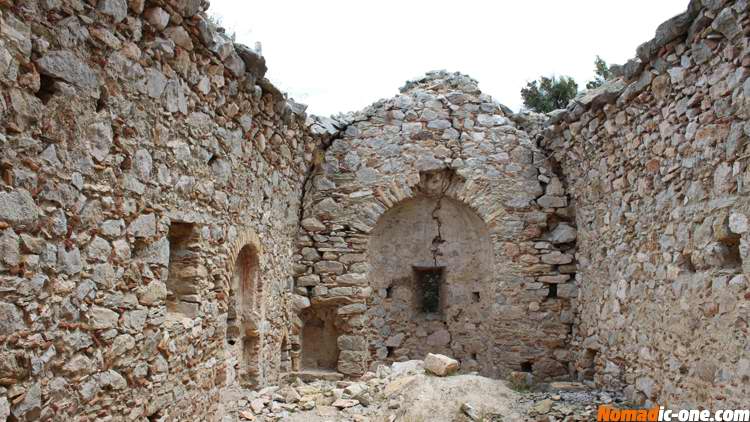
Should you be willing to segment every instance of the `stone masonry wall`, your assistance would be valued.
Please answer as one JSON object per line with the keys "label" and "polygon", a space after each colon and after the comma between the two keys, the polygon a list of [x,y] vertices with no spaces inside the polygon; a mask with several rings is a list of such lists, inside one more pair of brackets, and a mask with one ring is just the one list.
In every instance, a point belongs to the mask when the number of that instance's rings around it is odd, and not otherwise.
{"label": "stone masonry wall", "polygon": [[[475,80],[463,75],[432,71],[422,79],[407,83],[398,97],[380,101],[353,116],[341,139],[336,139],[318,160],[306,194],[296,269],[295,310],[332,307],[330,324],[338,329],[338,337],[304,336],[304,318],[295,321],[291,338],[296,362],[310,362],[298,353],[308,349],[306,342],[337,341],[339,356],[334,368],[304,368],[297,364],[294,369],[334,369],[349,375],[361,374],[379,362],[422,358],[426,350],[446,352],[461,360],[464,370],[477,370],[488,375],[506,375],[513,371],[530,371],[542,378],[565,377],[571,358],[566,345],[573,317],[570,306],[576,294],[570,275],[576,272],[572,254],[575,242],[573,215],[561,183],[525,133],[508,119],[509,111],[478,90]],[[444,267],[440,311],[425,315],[418,310],[417,272],[436,267]]]}
{"label": "stone masonry wall", "polygon": [[593,374],[598,385],[623,388],[635,402],[651,402],[674,407],[736,408],[748,405],[750,365],[748,273],[750,269],[750,235],[748,228],[750,171],[747,167],[750,100],[750,20],[747,1],[692,1],[687,11],[659,26],[655,38],[638,48],[638,57],[621,68],[621,76],[553,114],[541,143],[560,165],[577,207],[579,290],[574,344],[578,351],[577,370],[584,379]]}
{"label": "stone masonry wall", "polygon": [[[288,336],[288,299],[302,188],[316,146],[337,131],[330,124],[306,118],[303,107],[287,101],[264,77],[264,59],[248,47],[234,44],[205,18],[200,0],[53,0],[35,1],[0,1],[0,296],[0,419],[15,420],[215,420],[221,417],[219,398],[222,387],[235,385],[246,370],[260,383],[274,382],[280,373],[282,340]],[[248,360],[253,368],[243,368],[243,353],[228,345],[236,336],[253,335],[255,355]],[[253,297],[251,310],[233,309],[232,321],[240,327],[227,338],[227,309],[242,292]],[[238,272],[246,287],[232,281],[238,254],[248,244],[254,257],[238,260],[254,267]]]}

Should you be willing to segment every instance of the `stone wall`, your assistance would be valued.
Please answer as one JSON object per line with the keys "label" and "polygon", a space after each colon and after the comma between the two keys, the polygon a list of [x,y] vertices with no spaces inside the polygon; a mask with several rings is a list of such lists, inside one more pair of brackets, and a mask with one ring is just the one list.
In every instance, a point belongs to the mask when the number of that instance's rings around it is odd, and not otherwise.
{"label": "stone wall", "polygon": [[622,67],[620,77],[570,104],[567,110],[554,112],[541,142],[560,165],[577,208],[579,289],[574,345],[578,351],[577,370],[582,378],[593,376],[599,385],[624,388],[635,401],[682,407],[729,408],[746,406],[750,391],[750,344],[747,340],[750,307],[747,274],[750,270],[748,226],[750,170],[747,166],[750,99],[750,24],[747,1],[706,1],[692,1],[687,11],[659,26],[655,38],[638,48],[638,57]]}
{"label": "stone wall", "polygon": [[[336,345],[340,351],[336,370],[349,375],[361,374],[378,363],[423,358],[425,351],[440,351],[461,359],[463,370],[498,376],[514,371],[530,371],[542,378],[565,377],[568,373],[567,339],[573,319],[571,304],[576,292],[570,276],[576,271],[571,252],[576,242],[571,210],[559,179],[524,131],[508,118],[509,111],[478,90],[475,80],[460,74],[433,71],[420,80],[409,82],[397,97],[380,101],[353,116],[342,137],[334,141],[318,161],[306,193],[296,269],[295,310],[334,306],[330,324],[340,329]],[[420,272],[439,271],[439,309],[429,313],[421,309]],[[291,339],[294,351],[306,351],[306,342],[335,341],[329,336],[305,336],[304,319],[297,319],[294,325]],[[305,363],[305,357],[297,354],[295,361]],[[295,370],[311,369],[297,364]]]}
{"label": "stone wall", "polygon": [[433,72],[403,87],[400,94],[336,121],[305,116],[305,107],[289,100],[264,78],[265,61],[255,50],[234,43],[206,18],[202,0],[0,0],[0,412],[11,420],[219,420],[225,413],[221,392],[270,384],[289,371],[335,371],[354,377],[381,363],[422,357],[428,350],[458,357],[463,369],[497,377],[527,371],[544,380],[575,376],[608,387],[623,388],[635,402],[726,408],[745,406],[750,375],[747,273],[750,269],[747,186],[750,32],[747,1],[692,0],[687,11],[658,27],[656,37],[638,48],[638,58],[616,69],[618,77],[548,116],[513,114],[479,90],[475,80],[457,73]]}
{"label": "stone wall", "polygon": [[301,106],[288,101],[264,78],[265,62],[255,51],[232,42],[206,19],[200,0],[9,1],[0,2],[0,266],[0,419],[19,420],[211,420],[219,418],[219,391],[248,375],[260,385],[276,381],[281,365],[289,365],[287,349],[288,301],[302,187],[316,147],[337,131],[328,123],[306,118]]}

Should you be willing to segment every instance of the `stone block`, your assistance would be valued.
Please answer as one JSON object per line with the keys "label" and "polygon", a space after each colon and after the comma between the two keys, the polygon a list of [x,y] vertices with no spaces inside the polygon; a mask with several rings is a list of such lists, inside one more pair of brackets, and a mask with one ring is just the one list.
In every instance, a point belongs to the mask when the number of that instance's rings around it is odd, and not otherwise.
{"label": "stone block", "polygon": [[425,371],[426,371],[434,375],[444,377],[452,374],[458,371],[459,367],[459,362],[456,360],[444,355],[430,353],[425,357],[424,364]]}

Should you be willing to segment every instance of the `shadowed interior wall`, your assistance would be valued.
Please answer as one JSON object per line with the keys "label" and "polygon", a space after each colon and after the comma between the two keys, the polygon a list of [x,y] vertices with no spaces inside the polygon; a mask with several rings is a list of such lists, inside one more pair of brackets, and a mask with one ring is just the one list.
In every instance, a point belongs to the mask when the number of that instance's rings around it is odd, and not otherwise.
{"label": "shadowed interior wall", "polygon": [[[405,201],[382,216],[372,234],[369,253],[371,268],[371,286],[378,292],[373,298],[371,312],[377,316],[372,320],[373,336],[382,338],[387,348],[385,360],[419,359],[429,352],[445,353],[462,360],[466,366],[478,366],[475,360],[487,347],[475,333],[483,329],[482,324],[488,310],[488,299],[493,296],[492,279],[493,265],[492,248],[487,228],[479,216],[467,206],[450,198],[430,197],[423,196]],[[438,312],[425,312],[422,308],[424,289],[417,276],[432,268],[442,269],[443,275],[440,285]]]}
{"label": "shadowed interior wall", "polygon": [[328,306],[317,306],[306,309],[303,313],[302,318],[304,325],[302,333],[302,368],[306,370],[335,370],[337,366],[339,354],[337,343],[339,332],[335,324],[335,308]]}

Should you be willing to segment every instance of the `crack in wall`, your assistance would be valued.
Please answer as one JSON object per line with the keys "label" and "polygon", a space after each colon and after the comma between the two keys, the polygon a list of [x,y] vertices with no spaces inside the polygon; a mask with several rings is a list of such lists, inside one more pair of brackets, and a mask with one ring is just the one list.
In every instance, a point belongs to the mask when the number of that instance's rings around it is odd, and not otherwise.
{"label": "crack in wall", "polygon": [[349,125],[346,125],[340,129],[337,133],[322,141],[320,146],[321,147],[313,151],[312,161],[306,172],[305,176],[302,183],[299,201],[298,219],[297,224],[297,235],[303,231],[302,222],[304,218],[304,213],[306,208],[305,203],[305,199],[308,191],[312,191],[311,182],[319,163],[318,160],[320,154],[320,162],[324,162],[327,149],[336,141],[342,139]]}
{"label": "crack in wall", "polygon": [[[453,172],[449,170],[446,178],[441,178],[442,186],[434,208],[431,214],[432,219],[434,220],[437,226],[437,235],[433,238],[431,246],[431,252],[433,259],[433,264],[436,268],[438,265],[438,257],[443,255],[439,248],[447,241],[442,236],[442,222],[440,218],[439,213],[442,207],[442,201],[445,197],[449,188],[451,187],[453,179]],[[440,177],[438,173],[437,177]]]}

